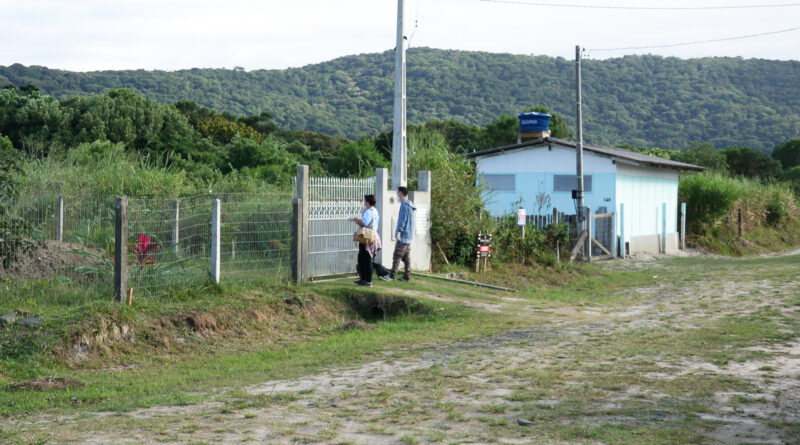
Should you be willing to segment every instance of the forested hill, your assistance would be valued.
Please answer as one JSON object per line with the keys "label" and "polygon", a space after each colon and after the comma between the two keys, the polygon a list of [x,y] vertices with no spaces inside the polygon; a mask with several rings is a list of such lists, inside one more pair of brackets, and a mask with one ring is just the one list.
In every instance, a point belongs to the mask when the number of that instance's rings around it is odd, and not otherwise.
{"label": "forested hill", "polygon": [[[584,64],[585,138],[588,142],[681,148],[693,141],[709,141],[720,147],[734,144],[769,150],[779,142],[800,136],[800,62],[729,58],[678,59],[653,56],[628,56],[610,60],[586,60]],[[222,111],[253,115],[267,110],[275,115],[275,122],[286,129],[306,129],[355,138],[391,128],[393,81],[393,51],[349,56],[314,65],[283,70],[191,69],[172,72],[135,70],[78,73],[33,66],[0,66],[0,86],[32,84],[59,98],[100,92],[123,87],[165,103],[187,100]],[[408,56],[408,121],[418,123],[430,120],[455,120],[471,124],[485,124],[503,113],[514,114],[539,103],[566,117],[571,126],[574,113],[574,61],[560,58],[414,48]]]}

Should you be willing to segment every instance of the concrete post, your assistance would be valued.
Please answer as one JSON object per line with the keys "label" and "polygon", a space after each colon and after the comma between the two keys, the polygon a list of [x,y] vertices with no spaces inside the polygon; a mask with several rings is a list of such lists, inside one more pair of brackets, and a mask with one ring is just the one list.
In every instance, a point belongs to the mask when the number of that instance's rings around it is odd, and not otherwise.
{"label": "concrete post", "polygon": [[221,261],[221,201],[218,199],[212,199],[211,236],[211,246],[210,251],[211,255],[210,260],[210,277],[213,283],[220,283]]}
{"label": "concrete post", "polygon": [[299,207],[298,214],[299,220],[299,244],[299,282],[303,282],[308,277],[308,256],[309,242],[308,238],[309,230],[309,214],[310,190],[309,167],[306,165],[298,165],[296,178],[297,196]]}
{"label": "concrete post", "polygon": [[57,242],[63,242],[64,217],[64,203],[63,198],[59,195],[57,203],[57,216],[56,237]]}
{"label": "concrete post", "polygon": [[115,301],[120,302],[124,301],[128,286],[127,244],[128,232],[127,199],[124,197],[117,197],[115,203],[115,249],[114,272],[114,297]]}
{"label": "concrete post", "polygon": [[293,201],[293,244],[291,253],[292,257],[292,280],[298,285],[302,283],[303,279],[302,250],[302,243],[304,236],[302,230],[304,217],[303,213],[303,200],[296,197]]}
{"label": "concrete post", "polygon": [[179,251],[179,247],[180,211],[180,201],[176,199],[173,201],[172,224],[172,240],[173,250],[176,255]]}
{"label": "concrete post", "polygon": [[685,202],[681,204],[681,228],[680,226],[681,234],[681,250],[686,250],[686,204]]}
{"label": "concrete post", "polygon": [[616,214],[612,211],[610,230],[611,234],[610,239],[610,245],[611,243],[610,250],[613,258],[617,256],[617,241],[616,243],[617,237]]}
{"label": "concrete post", "polygon": [[431,192],[431,171],[418,171],[418,184],[417,191],[422,192]]}

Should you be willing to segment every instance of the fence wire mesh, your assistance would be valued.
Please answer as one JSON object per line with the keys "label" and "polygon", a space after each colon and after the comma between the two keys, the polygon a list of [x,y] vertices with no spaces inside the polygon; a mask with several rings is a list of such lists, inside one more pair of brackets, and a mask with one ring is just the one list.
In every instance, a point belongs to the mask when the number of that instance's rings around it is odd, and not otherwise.
{"label": "fence wire mesh", "polygon": [[10,231],[20,234],[33,243],[31,251],[27,254],[20,255],[17,261],[5,271],[0,265],[0,277],[4,276],[16,279],[43,279],[58,275],[77,280],[110,280],[110,275],[113,271],[109,258],[114,241],[113,218],[113,199],[102,199],[82,197],[76,200],[62,199],[54,195],[38,197],[28,195],[16,199],[4,206],[7,218],[11,223]]}
{"label": "fence wire mesh", "polygon": [[[211,202],[215,197],[222,201],[221,252],[222,280],[288,279],[290,263],[292,215],[291,194],[287,192],[276,193],[199,195],[177,199],[128,199],[128,256],[129,286],[135,289],[137,295],[158,295],[194,283],[206,283],[209,275],[211,235]],[[74,279],[108,282],[110,296],[113,292],[113,262],[115,235],[115,197],[69,199],[65,196],[60,205],[58,196],[20,198],[3,206],[12,221],[18,221],[9,230],[22,233],[24,224],[35,246],[30,255],[21,255],[19,261],[6,270],[0,265],[0,278],[23,279],[42,279],[57,275]]]}

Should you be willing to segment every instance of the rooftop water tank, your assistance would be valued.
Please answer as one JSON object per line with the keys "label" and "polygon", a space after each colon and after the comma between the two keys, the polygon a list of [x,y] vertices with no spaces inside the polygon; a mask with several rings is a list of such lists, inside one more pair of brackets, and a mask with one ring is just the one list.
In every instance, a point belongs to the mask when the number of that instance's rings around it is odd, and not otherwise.
{"label": "rooftop water tank", "polygon": [[539,132],[548,131],[550,121],[552,116],[547,113],[537,112],[527,112],[518,114],[519,123],[521,132]]}

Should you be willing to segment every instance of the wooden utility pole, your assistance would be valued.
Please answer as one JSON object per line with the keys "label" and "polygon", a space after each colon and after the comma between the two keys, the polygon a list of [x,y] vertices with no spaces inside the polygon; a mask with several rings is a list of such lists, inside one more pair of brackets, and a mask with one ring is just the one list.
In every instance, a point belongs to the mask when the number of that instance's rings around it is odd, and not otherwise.
{"label": "wooden utility pole", "polygon": [[400,186],[407,186],[407,144],[406,121],[406,58],[404,28],[404,0],[398,0],[397,21],[397,30],[395,54],[394,105],[394,112],[392,158],[392,182],[391,187],[395,189]]}

